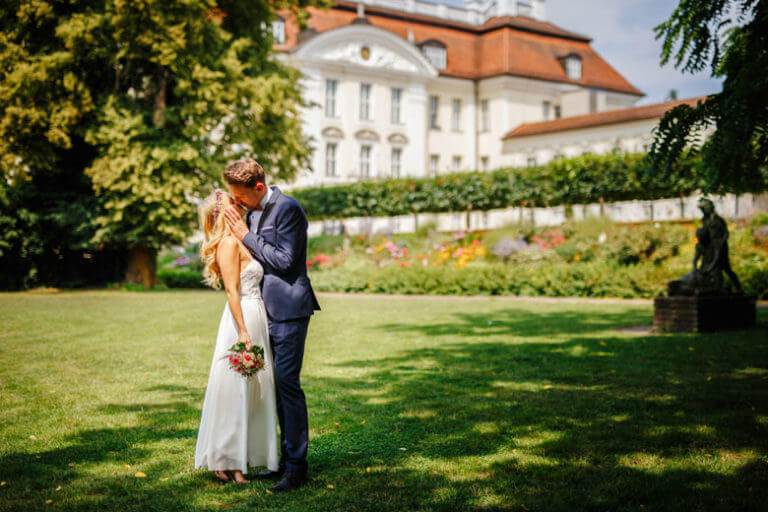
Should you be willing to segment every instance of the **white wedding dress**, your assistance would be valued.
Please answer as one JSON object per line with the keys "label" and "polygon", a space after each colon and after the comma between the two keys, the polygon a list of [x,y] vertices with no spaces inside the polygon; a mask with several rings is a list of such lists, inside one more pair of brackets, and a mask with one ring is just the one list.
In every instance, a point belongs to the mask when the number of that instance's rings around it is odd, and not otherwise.
{"label": "white wedding dress", "polygon": [[263,268],[257,260],[252,259],[240,273],[240,295],[244,321],[252,343],[264,349],[265,367],[254,376],[247,379],[229,368],[228,349],[239,340],[237,327],[227,301],[220,321],[212,363],[202,408],[202,412],[195,453],[195,468],[214,470],[239,470],[247,474],[248,467],[265,466],[270,470],[278,470],[279,459],[278,452],[277,416],[273,367],[273,357],[269,342],[267,316],[260,290],[260,283],[263,277]]}

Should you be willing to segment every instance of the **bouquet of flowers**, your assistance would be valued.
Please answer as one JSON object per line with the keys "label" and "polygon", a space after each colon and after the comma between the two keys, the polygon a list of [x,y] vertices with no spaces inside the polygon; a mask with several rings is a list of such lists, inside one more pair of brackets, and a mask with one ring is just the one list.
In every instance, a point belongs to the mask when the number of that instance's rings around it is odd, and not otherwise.
{"label": "bouquet of flowers", "polygon": [[264,368],[265,364],[263,347],[252,345],[248,350],[245,343],[239,342],[234,345],[229,349],[232,353],[229,357],[230,368],[248,379]]}

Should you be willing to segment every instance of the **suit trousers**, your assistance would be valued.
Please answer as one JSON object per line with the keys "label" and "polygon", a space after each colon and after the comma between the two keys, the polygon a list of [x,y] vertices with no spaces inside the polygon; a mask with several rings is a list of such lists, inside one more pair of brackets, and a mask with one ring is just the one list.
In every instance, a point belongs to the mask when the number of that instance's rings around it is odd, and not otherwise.
{"label": "suit trousers", "polygon": [[280,467],[290,471],[302,471],[307,469],[308,431],[308,416],[305,395],[300,384],[300,374],[310,316],[300,318],[278,321],[268,319],[270,338],[270,344],[273,354],[273,371],[276,387],[276,404],[280,429],[280,440],[281,446]]}

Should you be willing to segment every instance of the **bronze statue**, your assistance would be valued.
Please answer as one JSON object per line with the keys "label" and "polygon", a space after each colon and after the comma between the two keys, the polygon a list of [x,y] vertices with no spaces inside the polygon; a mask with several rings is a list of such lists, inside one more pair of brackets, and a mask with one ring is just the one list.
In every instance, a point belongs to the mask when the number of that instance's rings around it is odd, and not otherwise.
{"label": "bronze statue", "polygon": [[723,277],[723,271],[728,276],[738,294],[743,294],[740,282],[730,266],[728,251],[728,231],[726,221],[715,212],[713,201],[703,198],[699,202],[699,207],[703,214],[702,225],[696,232],[697,241],[692,271],[679,279],[668,282],[668,295],[725,295],[731,292],[724,286]]}

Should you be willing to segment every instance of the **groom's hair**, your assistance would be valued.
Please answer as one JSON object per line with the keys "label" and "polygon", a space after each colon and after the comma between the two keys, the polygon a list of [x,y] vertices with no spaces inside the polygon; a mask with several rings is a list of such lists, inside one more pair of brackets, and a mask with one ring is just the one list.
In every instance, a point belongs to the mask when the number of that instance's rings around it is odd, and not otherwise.
{"label": "groom's hair", "polygon": [[237,185],[241,185],[250,188],[254,187],[258,181],[265,184],[265,173],[263,169],[256,160],[249,158],[243,158],[232,163],[226,168],[223,174],[223,178],[228,184]]}

